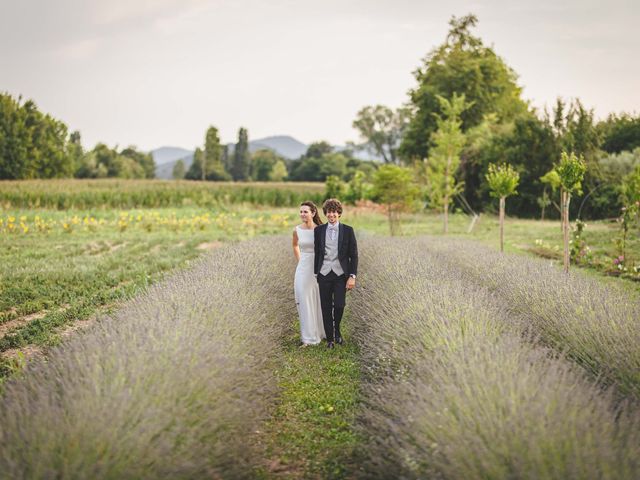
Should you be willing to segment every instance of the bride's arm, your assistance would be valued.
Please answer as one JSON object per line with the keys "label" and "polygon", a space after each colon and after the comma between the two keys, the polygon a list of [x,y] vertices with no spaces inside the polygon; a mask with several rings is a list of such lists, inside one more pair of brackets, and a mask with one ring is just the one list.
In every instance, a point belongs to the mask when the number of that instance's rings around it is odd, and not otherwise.
{"label": "bride's arm", "polygon": [[297,232],[294,228],[293,234],[293,238],[292,243],[294,255],[295,256],[297,261],[301,260],[300,259],[300,250],[298,242],[298,239]]}

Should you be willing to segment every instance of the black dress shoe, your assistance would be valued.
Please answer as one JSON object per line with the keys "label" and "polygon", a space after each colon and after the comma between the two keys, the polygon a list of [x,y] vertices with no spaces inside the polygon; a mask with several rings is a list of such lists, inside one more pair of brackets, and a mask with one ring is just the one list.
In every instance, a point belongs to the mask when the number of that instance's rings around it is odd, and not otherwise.
{"label": "black dress shoe", "polygon": [[328,343],[327,341],[327,348],[329,349],[333,349],[334,347],[334,343],[333,341],[329,341]]}
{"label": "black dress shoe", "polygon": [[343,345],[344,342],[342,337],[340,336],[338,336],[335,341],[338,345]]}

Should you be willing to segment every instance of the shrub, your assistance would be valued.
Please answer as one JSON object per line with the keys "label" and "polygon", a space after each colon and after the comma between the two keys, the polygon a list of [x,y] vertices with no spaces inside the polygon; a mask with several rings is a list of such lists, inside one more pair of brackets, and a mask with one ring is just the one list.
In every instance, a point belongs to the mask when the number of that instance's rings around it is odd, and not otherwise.
{"label": "shrub", "polygon": [[22,376],[7,381],[0,403],[0,478],[235,478],[249,476],[253,450],[251,438],[274,394],[271,363],[276,356],[279,342],[287,323],[282,316],[294,314],[281,306],[294,304],[290,290],[290,269],[263,268],[282,262],[280,245],[269,238],[215,251],[188,271],[180,273],[157,285],[110,318],[103,319],[82,335],[53,350],[46,361],[28,364]]}
{"label": "shrub", "polygon": [[427,241],[370,240],[361,251],[361,285],[351,301],[351,317],[364,360],[366,408],[361,416],[361,428],[368,443],[362,447],[362,477],[370,478],[637,478],[640,468],[638,456],[640,418],[628,409],[617,407],[610,394],[604,393],[570,362],[524,339],[518,324],[513,324],[511,315],[490,291],[475,285],[473,276],[446,263],[444,254],[433,251]]}

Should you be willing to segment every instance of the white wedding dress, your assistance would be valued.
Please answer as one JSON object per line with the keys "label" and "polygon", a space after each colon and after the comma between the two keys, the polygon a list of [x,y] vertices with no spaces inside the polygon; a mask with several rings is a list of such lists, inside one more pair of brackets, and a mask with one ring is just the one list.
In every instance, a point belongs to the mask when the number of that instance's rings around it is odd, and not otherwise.
{"label": "white wedding dress", "polygon": [[319,344],[322,339],[326,338],[323,324],[319,290],[316,278],[314,274],[314,231],[296,226],[297,237],[300,250],[300,260],[295,271],[294,286],[295,297],[300,321],[301,339],[304,344]]}

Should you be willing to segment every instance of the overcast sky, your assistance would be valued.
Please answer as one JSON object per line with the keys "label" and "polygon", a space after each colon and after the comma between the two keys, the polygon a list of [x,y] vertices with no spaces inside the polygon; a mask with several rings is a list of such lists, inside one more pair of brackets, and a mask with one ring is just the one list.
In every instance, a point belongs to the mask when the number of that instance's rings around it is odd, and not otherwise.
{"label": "overcast sky", "polygon": [[85,147],[100,141],[123,147],[132,144],[146,150],[168,145],[192,149],[203,142],[207,125],[217,126],[225,143],[235,140],[239,126],[247,127],[251,138],[287,134],[307,143],[323,139],[337,145],[359,138],[350,125],[360,107],[381,103],[395,108],[407,101],[407,91],[416,84],[412,73],[427,53],[445,39],[450,17],[474,13],[480,18],[476,33],[517,72],[525,97],[538,107],[552,104],[556,97],[578,97],[600,117],[617,111],[640,112],[640,0],[529,0],[523,1],[335,0],[0,0],[0,90],[34,99],[41,109],[64,121],[73,130],[80,129]]}

